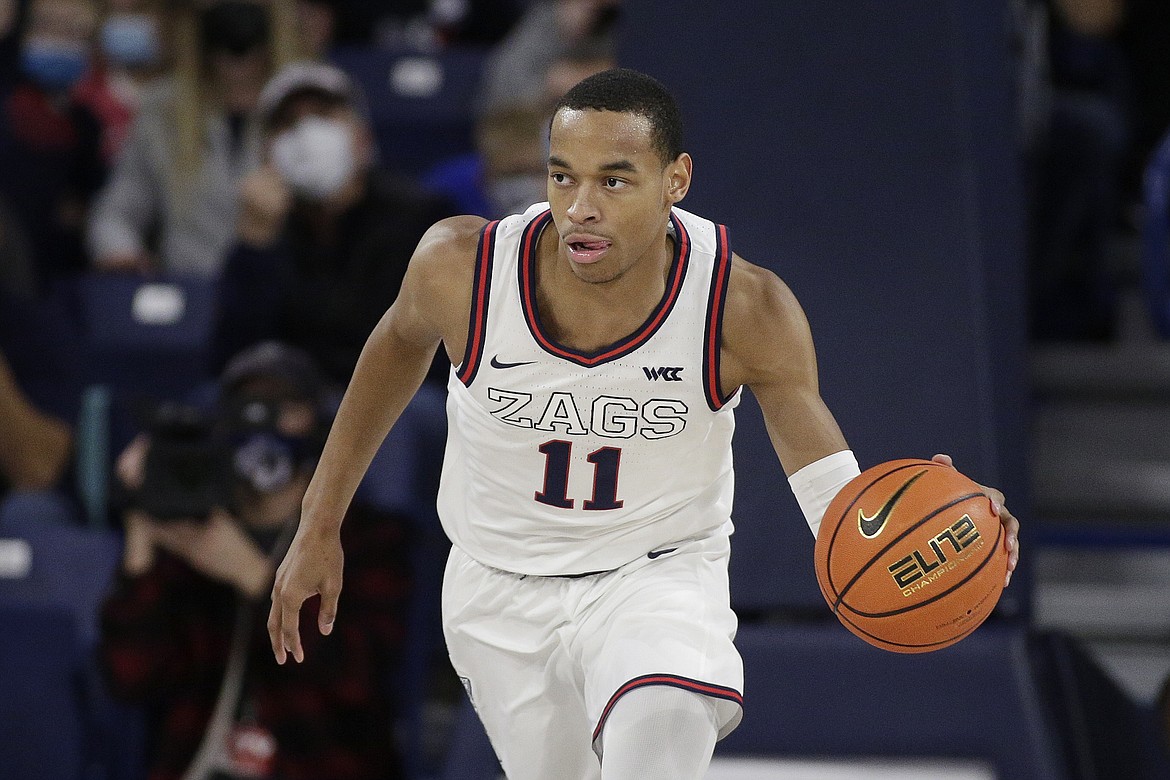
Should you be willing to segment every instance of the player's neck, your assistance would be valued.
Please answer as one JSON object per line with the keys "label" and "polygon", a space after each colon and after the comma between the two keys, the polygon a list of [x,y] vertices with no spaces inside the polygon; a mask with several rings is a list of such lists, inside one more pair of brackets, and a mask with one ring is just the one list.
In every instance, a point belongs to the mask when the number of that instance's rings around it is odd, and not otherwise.
{"label": "player's neck", "polygon": [[663,298],[674,255],[674,241],[668,237],[614,278],[603,282],[590,282],[578,277],[561,251],[555,230],[545,230],[538,244],[537,273],[537,304],[542,324],[560,344],[583,351],[596,351],[629,336],[643,324]]}

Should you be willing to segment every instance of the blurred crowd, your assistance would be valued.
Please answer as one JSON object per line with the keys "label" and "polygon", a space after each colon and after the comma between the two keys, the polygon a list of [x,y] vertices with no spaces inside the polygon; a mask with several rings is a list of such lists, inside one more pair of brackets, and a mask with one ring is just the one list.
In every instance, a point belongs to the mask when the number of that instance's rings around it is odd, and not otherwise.
{"label": "blurred crowd", "polygon": [[1152,156],[1170,127],[1170,6],[1164,0],[1013,0],[1023,149],[1026,156],[1027,201],[1030,207],[1029,278],[1030,335],[1037,341],[1110,343],[1119,337],[1119,293],[1142,283],[1132,249],[1143,226],[1143,177]]}
{"label": "blurred crowd", "polygon": [[[300,504],[331,416],[369,333],[395,297],[414,246],[432,223],[459,212],[498,218],[544,198],[547,118],[554,102],[580,78],[613,65],[615,0],[0,0],[0,536],[13,535],[28,517],[117,537],[121,554],[102,604],[94,654],[103,684],[114,697],[150,714],[141,768],[150,778],[385,778],[405,774],[395,679],[409,627],[414,526],[394,502],[356,500],[342,532],[347,536],[345,625],[298,669],[277,668],[265,641],[264,608],[274,569],[297,524]],[[103,408],[105,500],[98,515],[86,511],[80,461],[93,459],[87,391],[112,376],[88,338],[127,301],[85,292],[103,277],[134,287],[131,316],[145,325],[180,316],[192,288],[211,290],[210,340],[198,366],[140,366]],[[377,123],[380,110],[350,63],[388,51],[442,64],[447,53],[470,52],[479,66],[462,137],[428,154],[403,154]],[[50,518],[43,504],[20,503],[31,495],[52,495]],[[441,389],[447,374],[438,362],[428,381]],[[427,87],[407,78],[404,91],[416,97]]]}
{"label": "blurred crowd", "polygon": [[[77,348],[77,280],[105,274],[151,279],[199,279],[214,285],[215,321],[206,376],[213,378],[234,354],[261,341],[276,340],[306,350],[334,386],[344,386],[366,336],[395,296],[414,244],[431,223],[454,212],[499,217],[543,198],[545,129],[550,104],[579,78],[613,64],[611,31],[620,6],[617,0],[401,0],[380,3],[332,0],[0,0],[0,403],[5,404],[2,484],[7,488],[54,486],[68,469],[69,431],[75,421],[89,357]],[[403,47],[431,56],[460,48],[484,53],[464,149],[423,159],[398,157],[372,119],[369,101],[351,73],[331,63],[338,52]]]}

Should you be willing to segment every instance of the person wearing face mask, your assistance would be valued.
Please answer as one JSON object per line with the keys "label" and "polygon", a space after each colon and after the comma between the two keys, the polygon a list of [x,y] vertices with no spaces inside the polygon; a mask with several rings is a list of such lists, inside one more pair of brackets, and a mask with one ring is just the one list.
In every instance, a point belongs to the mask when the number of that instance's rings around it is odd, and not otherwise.
{"label": "person wearing face mask", "polygon": [[[291,676],[275,664],[264,640],[267,596],[274,572],[274,559],[286,547],[298,523],[301,502],[328,424],[327,388],[311,358],[302,351],[270,341],[235,355],[219,378],[217,402],[200,413],[179,405],[164,405],[155,412],[150,432],[119,457],[117,474],[131,498],[124,516],[125,541],[121,563],[102,610],[100,662],[113,695],[146,708],[153,726],[146,764],[150,780],[221,780],[313,778],[336,780],[390,780],[403,776],[393,736],[395,703],[387,680],[400,657],[411,575],[408,566],[409,537],[406,519],[354,502],[346,534],[355,551],[346,562],[345,576],[355,592],[344,608],[363,625],[319,643],[319,663]],[[222,453],[222,469],[199,468]]]}
{"label": "person wearing face mask", "polygon": [[[260,157],[260,132],[255,109],[262,85],[278,66],[295,58],[298,48],[294,0],[186,0],[168,14],[173,75],[143,91],[136,119],[108,185],[102,190],[88,222],[87,241],[92,261],[98,269],[145,272],[159,270],[214,278],[220,271],[238,213],[237,193],[240,179],[258,164]],[[150,53],[140,22],[123,17],[120,31],[116,25],[105,37],[105,48],[137,60]]]}
{"label": "person wearing face mask", "polygon": [[126,141],[146,85],[162,73],[165,62],[163,39],[163,15],[155,0],[111,0],[98,30],[95,63],[78,85],[76,91],[79,99],[91,108],[102,124],[101,150],[106,162],[113,164]]}
{"label": "person wearing face mask", "polygon": [[91,200],[104,181],[108,170],[99,150],[101,127],[98,117],[77,95],[77,85],[90,67],[91,47],[96,27],[96,12],[91,0],[31,0],[19,39],[18,72],[14,85],[0,97],[0,192],[11,206],[15,216],[29,241],[36,267],[37,282],[44,291],[58,278],[85,266],[81,229]]}
{"label": "person wearing face mask", "polygon": [[309,351],[333,381],[348,382],[366,336],[395,298],[414,245],[434,220],[453,214],[452,206],[406,180],[394,177],[376,166],[375,144],[360,92],[349,77],[338,68],[320,63],[301,62],[285,67],[265,86],[258,103],[263,129],[264,163],[240,182],[240,212],[233,246],[228,254],[220,281],[215,351],[220,361],[240,348],[265,339],[279,339]]}

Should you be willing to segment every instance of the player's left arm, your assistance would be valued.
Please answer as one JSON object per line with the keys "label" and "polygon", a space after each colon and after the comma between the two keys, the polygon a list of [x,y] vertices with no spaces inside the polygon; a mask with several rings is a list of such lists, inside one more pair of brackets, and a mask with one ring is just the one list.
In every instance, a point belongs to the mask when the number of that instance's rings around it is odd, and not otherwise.
{"label": "player's left arm", "polygon": [[747,385],[759,403],[771,441],[786,474],[790,476],[806,466],[833,454],[848,450],[848,445],[836,421],[820,396],[816,361],[810,329],[803,311],[791,290],[772,272],[734,256],[724,311],[720,368],[721,387],[726,390]]}
{"label": "player's left arm", "polygon": [[[836,421],[820,394],[815,350],[807,318],[791,289],[774,273],[734,256],[724,311],[720,371],[721,388],[730,389],[746,385],[759,403],[772,444],[815,534],[825,507],[839,488],[857,473],[856,462]],[[1006,529],[1009,548],[1008,579],[1018,560],[1018,520],[1005,508],[1003,493],[993,488],[984,487]],[[934,459],[951,466],[951,458],[937,454]]]}

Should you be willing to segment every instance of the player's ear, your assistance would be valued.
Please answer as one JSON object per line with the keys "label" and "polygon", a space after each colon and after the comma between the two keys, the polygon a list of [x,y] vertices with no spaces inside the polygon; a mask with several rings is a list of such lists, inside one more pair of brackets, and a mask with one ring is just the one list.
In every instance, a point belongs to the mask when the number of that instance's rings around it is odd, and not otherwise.
{"label": "player's ear", "polygon": [[691,182],[692,170],[692,159],[689,154],[684,152],[666,166],[664,173],[666,186],[666,197],[671,206],[683,199],[687,193]]}

